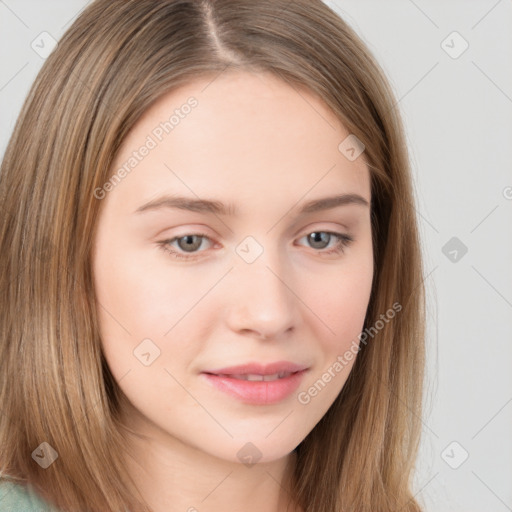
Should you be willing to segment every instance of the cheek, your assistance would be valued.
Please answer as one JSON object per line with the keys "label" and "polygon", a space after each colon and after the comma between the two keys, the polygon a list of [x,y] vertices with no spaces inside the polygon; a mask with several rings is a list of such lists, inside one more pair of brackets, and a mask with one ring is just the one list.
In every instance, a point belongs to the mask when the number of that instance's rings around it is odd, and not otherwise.
{"label": "cheek", "polygon": [[318,363],[299,390],[296,397],[298,402],[304,409],[310,429],[325,414],[341,391],[355,363],[359,349],[359,336],[362,330],[370,296],[373,273],[373,267],[371,259],[362,257],[357,264],[349,263],[344,267],[339,267],[327,286],[310,286],[307,291],[308,305],[314,313],[311,322],[315,327],[314,339],[318,356]]}
{"label": "cheek", "polygon": [[[119,379],[129,370],[145,371],[136,355],[150,353],[150,359],[157,357],[151,365],[152,372],[146,372],[145,379],[157,369],[167,368],[172,371],[188,364],[200,348],[197,344],[189,343],[189,339],[202,339],[200,332],[206,322],[197,322],[198,311],[202,312],[203,318],[212,313],[201,308],[197,301],[206,294],[217,276],[208,279],[203,276],[179,271],[176,266],[172,270],[167,264],[155,265],[154,256],[152,262],[136,251],[111,253],[107,250],[95,266],[95,280],[102,344],[105,357],[114,376]],[[133,371],[129,379],[134,379]]]}
{"label": "cheek", "polygon": [[129,331],[142,335],[156,334],[162,337],[194,303],[203,291],[204,283],[191,281],[191,274],[169,269],[166,265],[155,265],[153,254],[153,261],[134,250],[131,254],[114,254],[110,260],[115,264],[99,262],[96,269],[96,289],[100,303],[111,315],[110,320],[106,314],[106,323],[114,321],[113,317]]}
{"label": "cheek", "polygon": [[308,282],[304,289],[303,296],[308,298],[307,303],[315,317],[318,325],[317,338],[323,340],[325,349],[330,352],[342,350],[345,346],[349,346],[353,340],[357,340],[363,326],[371,291],[373,270],[371,262],[348,265],[337,270],[335,275],[330,276],[324,284]]}

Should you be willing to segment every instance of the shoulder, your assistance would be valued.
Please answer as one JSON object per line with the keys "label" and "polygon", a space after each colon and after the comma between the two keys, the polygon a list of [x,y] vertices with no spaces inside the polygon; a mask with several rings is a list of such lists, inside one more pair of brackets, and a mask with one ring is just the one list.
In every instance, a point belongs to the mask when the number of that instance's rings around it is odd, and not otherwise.
{"label": "shoulder", "polygon": [[56,509],[53,508],[45,502],[37,495],[32,491],[23,485],[14,483],[4,479],[0,479],[0,510],[3,512],[56,512]]}

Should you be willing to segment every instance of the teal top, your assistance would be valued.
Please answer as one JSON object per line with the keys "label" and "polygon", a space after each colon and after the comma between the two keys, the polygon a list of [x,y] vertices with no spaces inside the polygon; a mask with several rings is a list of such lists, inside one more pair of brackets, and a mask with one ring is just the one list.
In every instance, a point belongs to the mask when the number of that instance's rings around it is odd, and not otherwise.
{"label": "teal top", "polygon": [[3,512],[58,512],[57,510],[45,502],[40,496],[30,489],[20,484],[16,484],[5,480],[0,480],[0,510]]}

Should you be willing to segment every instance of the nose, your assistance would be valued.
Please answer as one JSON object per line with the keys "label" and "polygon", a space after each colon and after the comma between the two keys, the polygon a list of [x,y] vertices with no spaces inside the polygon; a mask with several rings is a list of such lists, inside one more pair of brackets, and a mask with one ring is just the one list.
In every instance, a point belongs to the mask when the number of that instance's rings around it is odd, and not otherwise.
{"label": "nose", "polygon": [[271,255],[269,250],[265,250],[257,260],[251,263],[238,260],[230,276],[232,289],[230,295],[228,321],[230,329],[241,334],[250,334],[259,338],[276,340],[284,337],[297,327],[299,319],[299,300],[293,289],[293,279],[289,264]]}

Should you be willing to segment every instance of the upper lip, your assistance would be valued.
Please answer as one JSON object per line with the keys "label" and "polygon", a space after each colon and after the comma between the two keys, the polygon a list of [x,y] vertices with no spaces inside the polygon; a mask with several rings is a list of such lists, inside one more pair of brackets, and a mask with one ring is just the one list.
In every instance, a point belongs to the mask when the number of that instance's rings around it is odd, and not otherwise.
{"label": "upper lip", "polygon": [[307,369],[309,365],[298,364],[287,361],[279,361],[267,364],[252,362],[239,365],[203,371],[203,373],[229,375],[245,375],[249,374],[254,375],[271,375],[285,372],[288,373],[295,373]]}

